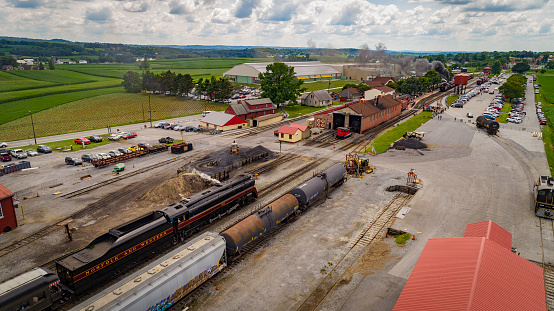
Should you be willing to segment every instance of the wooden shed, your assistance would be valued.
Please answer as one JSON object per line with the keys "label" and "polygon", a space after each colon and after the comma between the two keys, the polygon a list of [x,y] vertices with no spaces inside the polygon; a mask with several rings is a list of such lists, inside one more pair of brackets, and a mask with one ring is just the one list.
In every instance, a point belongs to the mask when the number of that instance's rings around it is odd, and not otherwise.
{"label": "wooden shed", "polygon": [[0,184],[0,232],[8,232],[17,227],[17,222],[16,215],[14,207],[13,198],[14,194],[4,186]]}

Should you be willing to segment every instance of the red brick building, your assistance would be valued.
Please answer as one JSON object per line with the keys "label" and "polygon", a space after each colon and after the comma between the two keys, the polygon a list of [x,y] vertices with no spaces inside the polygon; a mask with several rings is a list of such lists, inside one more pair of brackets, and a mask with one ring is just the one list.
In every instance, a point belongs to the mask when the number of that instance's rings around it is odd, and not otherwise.
{"label": "red brick building", "polygon": [[324,128],[330,128],[335,129],[338,127],[349,127],[353,133],[362,133],[372,128],[401,114],[404,105],[390,94],[385,96],[376,98],[376,99],[343,106],[336,109],[323,112],[314,116],[314,126]]}
{"label": "red brick building", "polygon": [[9,190],[0,184],[0,232],[7,232],[17,227],[17,221],[13,202],[13,198],[14,194]]}
{"label": "red brick building", "polygon": [[240,118],[244,120],[253,119],[257,117],[277,113],[277,106],[268,98],[264,98],[262,99],[248,100],[238,101],[238,103],[229,105],[225,113],[235,115]]}

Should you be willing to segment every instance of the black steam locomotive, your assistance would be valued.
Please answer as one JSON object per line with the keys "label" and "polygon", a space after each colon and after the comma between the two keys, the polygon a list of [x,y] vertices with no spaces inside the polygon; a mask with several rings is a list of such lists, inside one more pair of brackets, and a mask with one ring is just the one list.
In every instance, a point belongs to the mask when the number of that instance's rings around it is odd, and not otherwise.
{"label": "black steam locomotive", "polygon": [[61,284],[74,293],[78,294],[123,271],[152,254],[169,246],[178,243],[214,220],[251,201],[258,197],[254,179],[249,175],[239,175],[239,176],[206,190],[180,202],[160,210],[149,213],[112,229],[107,233],[97,238],[86,247],[78,252],[56,263],[56,268]]}

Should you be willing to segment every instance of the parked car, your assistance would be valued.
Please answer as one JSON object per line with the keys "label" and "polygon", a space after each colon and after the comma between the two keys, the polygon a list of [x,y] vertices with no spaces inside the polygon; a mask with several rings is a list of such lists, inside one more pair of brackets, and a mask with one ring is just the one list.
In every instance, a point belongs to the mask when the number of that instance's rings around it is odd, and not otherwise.
{"label": "parked car", "polygon": [[32,149],[29,149],[24,151],[26,152],[28,156],[33,157],[38,155],[38,152]]}
{"label": "parked car", "polygon": [[85,162],[89,162],[89,163],[93,161],[97,161],[99,159],[97,155],[91,154],[83,154],[81,157],[82,161]]}
{"label": "parked car", "polygon": [[547,123],[546,119],[543,119],[539,120],[540,125],[546,125]]}
{"label": "parked car", "polygon": [[0,142],[0,148],[4,148],[8,146],[7,143],[3,142]]}
{"label": "parked car", "polygon": [[103,141],[103,137],[99,136],[90,136],[88,139],[92,142],[101,142]]}
{"label": "parked car", "polygon": [[11,161],[12,159],[12,157],[7,153],[0,153],[0,160],[3,162]]}
{"label": "parked car", "polygon": [[75,165],[80,165],[82,164],[82,160],[77,157],[66,157],[65,159],[65,163],[67,164],[77,166]]}
{"label": "parked car", "polygon": [[130,133],[124,133],[122,134],[122,138],[127,139],[129,139],[137,137],[137,133],[136,132],[132,132]]}
{"label": "parked car", "polygon": [[116,157],[122,155],[119,151],[115,150],[111,150],[107,153],[112,157]]}
{"label": "parked car", "polygon": [[129,154],[133,152],[134,151],[132,151],[129,149],[121,148],[116,149],[121,153],[124,154]]}
{"label": "parked car", "polygon": [[109,140],[116,141],[122,138],[121,134],[117,133],[113,133],[115,134],[111,134],[108,138]]}
{"label": "parked car", "polygon": [[104,159],[104,160],[112,158],[111,157],[111,156],[105,153],[98,153],[97,155],[99,159]]}
{"label": "parked car", "polygon": [[138,147],[143,148],[148,148],[153,146],[148,143],[138,143]]}
{"label": "parked car", "polygon": [[508,123],[509,122],[516,123],[518,124],[522,122],[521,118],[517,117],[511,117],[507,118]]}
{"label": "parked car", "polygon": [[165,122],[160,122],[156,124],[155,127],[156,128],[164,128],[165,125],[169,125],[169,123]]}
{"label": "parked car", "polygon": [[185,126],[179,125],[178,125],[174,127],[173,130],[178,131],[183,131],[185,130]]}
{"label": "parked car", "polygon": [[74,140],[75,143],[81,145],[83,144],[87,145],[91,143],[92,142],[88,139],[84,138],[78,138]]}
{"label": "parked car", "polygon": [[473,114],[470,112],[468,112],[467,115],[468,118],[473,118]]}
{"label": "parked car", "polygon": [[13,150],[12,156],[18,159],[23,159],[28,157],[27,153],[21,149],[17,149]]}
{"label": "parked car", "polygon": [[52,153],[52,149],[49,147],[45,145],[38,145],[37,148],[37,152],[42,153],[46,153],[44,154],[51,153]]}
{"label": "parked car", "polygon": [[137,146],[132,146],[127,149],[131,151],[131,152],[135,152],[141,150],[141,147]]}
{"label": "parked car", "polygon": [[169,144],[174,142],[174,139],[170,137],[163,137],[159,139],[159,143],[164,143]]}
{"label": "parked car", "polygon": [[176,125],[167,123],[165,124],[164,124],[162,128],[165,129],[170,129],[174,126]]}

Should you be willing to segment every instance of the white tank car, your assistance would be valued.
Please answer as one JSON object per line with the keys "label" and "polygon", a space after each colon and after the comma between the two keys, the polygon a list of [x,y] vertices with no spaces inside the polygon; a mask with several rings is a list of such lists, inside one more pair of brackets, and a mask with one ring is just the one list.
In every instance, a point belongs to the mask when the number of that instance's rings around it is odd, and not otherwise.
{"label": "white tank car", "polygon": [[225,239],[218,234],[211,232],[206,232],[197,238],[139,271],[74,308],[71,310],[90,311],[113,310],[137,311],[166,309],[177,302],[208,279],[226,267]]}

